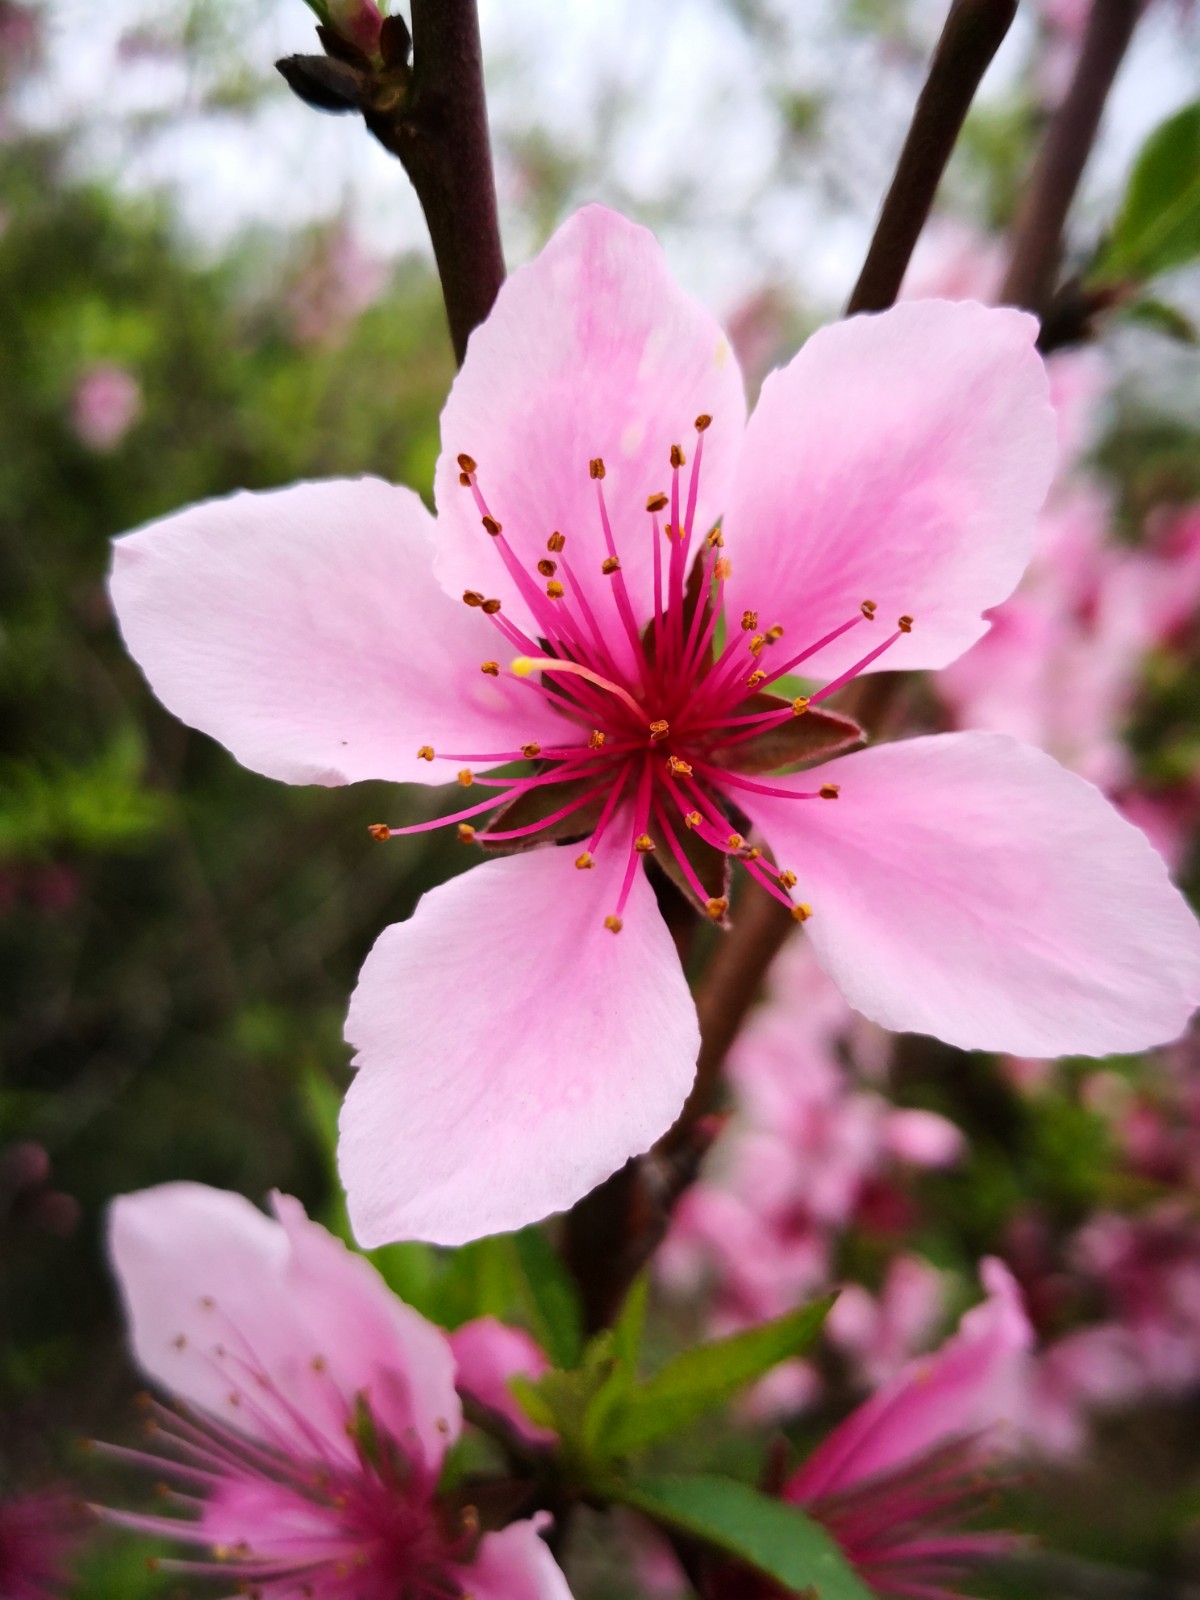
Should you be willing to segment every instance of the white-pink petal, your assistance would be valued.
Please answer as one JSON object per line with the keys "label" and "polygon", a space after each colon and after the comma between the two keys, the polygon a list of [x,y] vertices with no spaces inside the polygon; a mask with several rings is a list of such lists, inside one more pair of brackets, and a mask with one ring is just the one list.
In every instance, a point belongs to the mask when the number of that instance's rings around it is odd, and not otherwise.
{"label": "white-pink petal", "polygon": [[551,1519],[544,1511],[530,1519],[513,1523],[499,1532],[488,1534],[482,1539],[473,1562],[456,1570],[464,1592],[475,1600],[572,1600],[565,1577],[555,1561],[539,1531],[549,1526]]}
{"label": "white-pink petal", "polygon": [[982,613],[1012,592],[1031,555],[1035,517],[1049,485],[1055,453],[1055,421],[1042,362],[1033,347],[1038,323],[1026,314],[964,302],[922,301],[831,325],[813,334],[787,368],[768,376],[747,432],[724,524],[726,547],[733,569],[726,595],[731,611],[756,610],[763,624],[780,622],[786,630],[782,645],[793,655],[857,615],[864,600],[877,603],[877,621],[858,625],[803,666],[813,676],[833,677],[879,644],[902,614],[915,617],[915,628],[879,660],[877,668],[933,668],[949,663],[987,630]]}
{"label": "white-pink petal", "polygon": [[457,456],[464,452],[478,464],[478,486],[528,573],[547,555],[546,540],[556,530],[567,536],[563,557],[606,627],[621,635],[610,579],[599,571],[606,554],[589,462],[598,456],[606,464],[605,490],[622,568],[640,624],[651,615],[653,546],[646,497],[670,487],[669,449],[678,443],[691,460],[696,416],[708,413],[696,523],[706,532],[726,504],[746,413],[741,377],[730,345],[712,315],[679,288],[652,233],[595,204],[572,215],[533,261],[508,277],[486,322],[475,331],[441,418],[443,452],[435,476],[440,541],[439,572],[451,594],[472,586],[505,596],[505,610],[531,621],[527,608],[520,605],[469,491],[460,485]]}
{"label": "white-pink petal", "polygon": [[344,1427],[364,1394],[379,1425],[399,1440],[419,1440],[428,1472],[435,1478],[447,1444],[461,1429],[461,1406],[454,1386],[455,1364],[446,1336],[391,1294],[370,1264],[306,1218],[297,1200],[276,1196],[277,1222],[241,1196],[194,1183],[178,1182],[116,1198],[109,1214],[109,1248],[124,1303],[133,1353],[146,1374],[174,1395],[224,1419],[231,1426],[304,1455],[354,1460]]}
{"label": "white-pink petal", "polygon": [[355,1235],[366,1246],[412,1237],[448,1245],[520,1227],[569,1206],[665,1131],[679,1111],[693,1077],[699,1040],[695,1009],[652,889],[639,869],[618,935],[602,921],[614,907],[624,869],[624,850],[599,850],[594,870],[575,870],[573,849],[551,847],[487,862],[427,893],[409,921],[386,928],[368,957],[352,999],[346,1030],[358,1069],[342,1110],[339,1160]]}
{"label": "white-pink petal", "polygon": [[513,750],[523,742],[559,739],[566,724],[523,684],[481,673],[481,663],[512,653],[482,612],[446,594],[432,576],[434,521],[415,493],[371,478],[300,484],[265,494],[242,493],[190,507],[117,540],[110,589],[124,640],[158,696],[180,719],[218,739],[246,766],[282,781],[334,785],[366,779],[451,782],[458,767],[418,759],[420,746],[471,753]]}
{"label": "white-pink petal", "polygon": [[1200,927],[1144,835],[1121,817],[1097,790],[1043,753],[1002,735],[975,732],[911,739],[859,752],[797,777],[774,780],[780,787],[811,791],[827,779],[841,788],[837,800],[796,801],[743,794],[741,798],[782,864],[799,874],[796,897],[812,904],[807,930],[818,958],[854,1007],[887,1028],[930,1033],[952,1044],[1033,1057],[1134,1051],[1171,1040],[1181,1032],[1200,996]]}
{"label": "white-pink petal", "polygon": [[533,1423],[509,1387],[512,1379],[517,1375],[534,1381],[549,1369],[550,1362],[538,1345],[523,1329],[506,1325],[492,1316],[483,1316],[463,1324],[448,1335],[458,1368],[457,1386],[460,1394],[468,1397],[504,1419],[519,1437],[531,1444],[551,1444],[558,1436],[551,1430]]}

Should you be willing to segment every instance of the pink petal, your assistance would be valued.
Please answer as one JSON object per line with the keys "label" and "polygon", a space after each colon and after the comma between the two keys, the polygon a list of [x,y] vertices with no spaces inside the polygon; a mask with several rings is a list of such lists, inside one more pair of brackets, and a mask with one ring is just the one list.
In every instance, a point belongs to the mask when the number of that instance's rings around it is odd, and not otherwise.
{"label": "pink petal", "polygon": [[538,1530],[550,1525],[551,1518],[543,1512],[528,1520],[513,1523],[499,1532],[487,1534],[481,1541],[474,1562],[455,1569],[464,1591],[475,1600],[572,1600],[565,1578]]}
{"label": "pink petal", "polygon": [[344,1424],[364,1392],[380,1426],[402,1441],[415,1429],[429,1470],[436,1476],[447,1442],[459,1433],[462,1412],[454,1386],[454,1358],[443,1334],[392,1295],[370,1265],[306,1217],[297,1200],[276,1196],[277,1223],[239,1195],[180,1181],[115,1199],[110,1214],[108,1245],[124,1301],[134,1355],[144,1371],[173,1394],[224,1418],[235,1427],[308,1456],[322,1451],[350,1459]]}
{"label": "pink petal", "polygon": [[433,521],[415,493],[370,478],[302,484],[272,493],[240,494],[191,507],[117,541],[111,592],[126,644],[164,703],[181,719],[222,741],[244,765],[287,782],[335,785],[369,778],[444,783],[456,772],[417,758],[422,744],[458,751],[501,751],[560,736],[564,723],[521,683],[482,674],[480,664],[512,652],[481,612],[447,596],[431,575]]}
{"label": "pink petal", "polygon": [[913,1361],[824,1439],[786,1486],[785,1497],[797,1504],[847,1488],[877,1474],[894,1469],[924,1453],[957,1438],[967,1438],[1020,1419],[1032,1333],[1015,1280],[999,1260],[989,1259],[980,1268],[989,1297],[963,1317],[958,1331],[933,1355]]}
{"label": "pink petal", "polygon": [[912,739],[856,753],[801,776],[773,781],[810,792],[826,777],[838,780],[840,799],[799,802],[744,793],[739,796],[783,863],[799,874],[796,897],[813,905],[807,929],[818,957],[853,1007],[888,1028],[930,1033],[953,1044],[1035,1057],[1135,1051],[1176,1037],[1200,994],[1200,928],[1149,843],[1091,786],[1040,752],[1001,735],[973,732]]}
{"label": "pink petal", "polygon": [[624,873],[623,851],[599,851],[593,871],[576,871],[573,849],[552,847],[487,862],[425,894],[411,919],[386,929],[370,953],[353,996],[347,1026],[359,1070],[343,1108],[339,1157],[354,1230],[364,1245],[415,1237],[447,1245],[524,1225],[570,1205],[665,1131],[681,1107],[693,1076],[699,1037],[694,1006],[651,887],[639,870],[617,935],[603,927]]}
{"label": "pink petal", "polygon": [[966,1151],[966,1140],[960,1128],[941,1115],[923,1109],[903,1108],[890,1111],[884,1127],[884,1142],[890,1153],[899,1159],[916,1166],[932,1168],[954,1165]]}
{"label": "pink petal", "polygon": [[549,1369],[550,1363],[536,1342],[522,1329],[507,1326],[492,1316],[484,1316],[464,1324],[448,1336],[458,1367],[458,1388],[460,1393],[469,1397],[504,1419],[520,1438],[531,1444],[553,1444],[557,1438],[555,1432],[532,1423],[508,1386],[516,1375],[535,1380]]}
{"label": "pink petal", "polygon": [[678,443],[691,461],[698,413],[715,419],[705,438],[696,527],[705,532],[724,507],[746,416],[741,376],[727,340],[709,313],[677,287],[653,234],[600,206],[588,206],[567,220],[536,259],[507,279],[486,322],[476,330],[442,416],[442,453],[434,478],[442,544],[438,571],[451,594],[471,586],[504,596],[506,612],[525,617],[469,491],[459,485],[459,452],[477,461],[479,488],[528,572],[546,555],[546,540],[554,530],[566,534],[565,558],[603,621],[619,628],[611,596],[612,580],[599,572],[606,553],[588,462],[598,456],[606,463],[605,491],[623,572],[639,622],[651,615],[653,549],[646,498],[670,487],[669,448]]}
{"label": "pink petal", "polygon": [[939,667],[956,657],[987,630],[981,613],[1011,593],[1031,554],[1034,518],[1050,483],[1056,424],[1042,363],[1033,347],[1038,323],[1025,314],[964,302],[924,301],[828,326],[812,336],[787,368],[767,378],[748,429],[723,529],[733,570],[726,594],[730,614],[756,609],[763,623],[781,622],[794,654],[858,614],[863,600],[877,602],[878,621],[860,624],[804,665],[810,675],[831,678],[879,644],[902,613],[916,617],[915,629],[878,660],[877,668]]}

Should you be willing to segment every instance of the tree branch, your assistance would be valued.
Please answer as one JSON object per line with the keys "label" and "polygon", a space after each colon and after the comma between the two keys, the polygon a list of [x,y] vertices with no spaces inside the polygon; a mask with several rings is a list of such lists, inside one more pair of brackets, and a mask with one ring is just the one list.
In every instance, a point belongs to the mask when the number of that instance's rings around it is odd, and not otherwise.
{"label": "tree branch", "polygon": [[980,82],[1013,20],[1018,0],[953,0],[930,66],[864,265],[846,308],[846,315],[885,309],[894,303],[918,238],[924,226],[942,176]]}
{"label": "tree branch", "polygon": [[1045,134],[1017,220],[1013,250],[1001,294],[1002,302],[1027,308],[1041,315],[1048,310],[1060,265],[1065,222],[1098,130],[1105,102],[1142,10],[1142,0],[1093,0],[1072,81]]}

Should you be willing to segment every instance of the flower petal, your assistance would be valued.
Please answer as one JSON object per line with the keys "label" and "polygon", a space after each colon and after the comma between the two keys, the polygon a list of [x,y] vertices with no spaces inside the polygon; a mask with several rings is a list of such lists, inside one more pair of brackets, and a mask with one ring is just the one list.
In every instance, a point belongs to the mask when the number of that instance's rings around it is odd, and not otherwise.
{"label": "flower petal", "polygon": [[467,1322],[448,1335],[458,1368],[457,1384],[460,1394],[468,1396],[503,1419],[522,1440],[535,1445],[556,1443],[557,1433],[532,1422],[510,1389],[509,1383],[516,1375],[535,1380],[548,1370],[550,1363],[536,1342],[523,1329],[508,1326],[489,1314]]}
{"label": "flower petal", "polygon": [[484,1535],[472,1564],[455,1568],[465,1593],[475,1600],[571,1600],[571,1594],[564,1576],[538,1530],[550,1525],[551,1518],[543,1512],[530,1519],[513,1523],[501,1531]]}
{"label": "flower petal", "polygon": [[788,367],[767,378],[747,432],[723,529],[733,570],[725,595],[732,616],[745,607],[786,628],[785,644],[797,653],[858,614],[864,599],[879,606],[875,625],[861,624],[808,660],[805,674],[832,678],[881,642],[901,614],[915,616],[916,628],[876,662],[877,668],[938,667],[952,660],[988,629],[981,613],[1011,593],[1031,554],[1035,514],[1047,491],[1054,459],[1055,421],[1042,362],[1033,348],[1038,324],[1025,313],[929,300],[832,325],[814,333]]}
{"label": "flower petal", "polygon": [[1182,1030],[1200,993],[1200,928],[1143,834],[1120,817],[1098,791],[1039,751],[1001,735],[975,732],[914,739],[865,750],[776,785],[810,791],[827,775],[840,785],[838,800],[801,802],[739,793],[739,797],[784,864],[800,875],[796,894],[814,907],[807,930],[819,959],[853,1007],[887,1028],[930,1033],[954,1045],[1036,1056],[1134,1051],[1172,1039]]}
{"label": "flower petal", "polygon": [[109,1249],[124,1301],[133,1353],[144,1372],[167,1389],[243,1431],[312,1456],[319,1449],[353,1460],[345,1429],[360,1393],[367,1394],[377,1423],[401,1441],[415,1428],[430,1473],[436,1477],[446,1445],[461,1428],[461,1406],[454,1388],[455,1364],[449,1344],[442,1333],[391,1294],[370,1264],[306,1218],[297,1200],[276,1196],[277,1223],[241,1196],[194,1183],[177,1182],[117,1198],[109,1211]]}
{"label": "flower petal", "polygon": [[368,957],[353,997],[346,1029],[359,1069],[343,1107],[339,1158],[355,1234],[366,1246],[412,1236],[447,1245],[522,1226],[570,1205],[666,1130],[681,1107],[691,1082],[699,1042],[695,1010],[672,942],[644,874],[639,870],[617,935],[602,924],[616,899],[624,867],[620,851],[599,851],[593,871],[576,871],[571,849],[553,847],[485,863],[424,895],[411,919],[386,929]]}
{"label": "flower petal", "polygon": [[561,738],[565,723],[522,683],[481,674],[480,663],[512,652],[480,611],[447,596],[431,575],[433,521],[416,494],[371,478],[302,484],[270,493],[238,495],[193,506],[117,540],[110,590],[126,644],[163,702],[183,720],[222,741],[243,764],[282,781],[334,785],[368,778],[443,783],[454,776],[416,755],[422,744],[462,751],[504,751],[534,739]]}
{"label": "flower petal", "polygon": [[527,572],[547,556],[546,539],[557,530],[566,535],[565,559],[586,593],[605,632],[621,633],[609,579],[599,571],[607,554],[588,462],[599,456],[607,467],[604,488],[626,586],[639,624],[651,615],[653,549],[646,497],[670,487],[669,449],[678,443],[690,461],[696,441],[693,422],[701,412],[714,418],[705,438],[696,527],[706,531],[724,507],[746,415],[742,381],[731,347],[713,317],[676,285],[651,233],[601,206],[588,206],[569,219],[533,261],[507,279],[486,322],[472,334],[465,361],[442,414],[442,452],[435,478],[441,544],[438,571],[449,592],[483,586],[504,597],[506,612],[531,622],[482,523],[471,493],[459,484],[458,453],[477,462],[479,488]]}

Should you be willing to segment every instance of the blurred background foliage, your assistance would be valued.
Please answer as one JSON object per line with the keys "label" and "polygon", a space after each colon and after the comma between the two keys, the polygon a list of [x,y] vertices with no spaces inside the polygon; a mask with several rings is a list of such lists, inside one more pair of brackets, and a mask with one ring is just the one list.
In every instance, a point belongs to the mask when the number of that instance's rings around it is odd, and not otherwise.
{"label": "blurred background foliage", "polygon": [[[132,193],[88,168],[86,123],[47,130],[8,112],[38,70],[42,14],[0,2],[0,764],[0,1374],[4,1423],[0,1493],[70,1474],[103,1499],[103,1475],[77,1459],[76,1436],[128,1437],[133,1389],[100,1242],[110,1196],[182,1176],[262,1196],[278,1186],[338,1226],[331,1124],[348,1070],[340,1029],[356,970],[377,932],[466,858],[438,836],[379,850],[365,825],[438,804],[372,784],[340,791],[289,787],[257,777],[157,706],[117,639],[104,588],[110,537],[194,499],[321,475],[373,472],[428,492],[437,450],[437,415],[453,373],[438,289],[423,253],[372,254],[344,214],[297,226],[260,222],[202,250],[166,194]],[[1093,1067],[1069,1064],[1046,1092],[1024,1097],[990,1060],[906,1040],[889,1085],[897,1102],[943,1112],[967,1133],[970,1153],[957,1169],[911,1178],[900,1208],[865,1208],[841,1245],[839,1268],[875,1289],[897,1250],[911,1247],[966,1280],[980,1254],[1003,1249],[1019,1209],[1062,1238],[1100,1205],[1138,1208],[1163,1192],[1133,1181],[1087,1091]],[[1087,1461],[1013,1488],[1016,1521],[1067,1554],[994,1581],[995,1593],[1137,1597],[1194,1595],[1200,1582],[1200,1393],[1108,1422]],[[830,28],[831,51],[798,76],[769,68],[786,22],[766,3],[711,4],[763,62],[775,153],[742,203],[753,212],[773,186],[808,185],[836,208],[877,187],[880,159],[858,160],[832,67],[868,47],[890,72],[903,107],[929,45],[924,9],[856,2]],[[1182,363],[1196,282],[1184,272],[1166,283],[1175,323],[1111,322],[1118,377],[1092,464],[1117,496],[1125,538],[1140,540],[1150,511],[1200,496],[1195,370]],[[574,201],[600,188],[648,219],[706,229],[703,171],[640,195],[607,152],[631,114],[614,65],[600,63],[593,124],[608,135],[580,153],[530,117],[508,116],[513,79],[498,80],[498,144],[507,229],[528,241],[544,236]],[[1030,69],[973,115],[950,179],[950,199],[981,234],[1006,226],[1043,112],[1043,87]],[[242,11],[213,3],[151,18],[127,38],[126,60],[157,51],[192,62],[190,114],[252,114],[267,96],[266,79],[240,55]],[[529,1317],[508,1241],[447,1255],[409,1246],[380,1253],[395,1288],[449,1325],[486,1310]],[[1129,732],[1141,773],[1164,785],[1195,778],[1200,698],[1195,624],[1186,647],[1150,662]],[[729,316],[753,383],[831,309],[809,283],[767,266]],[[80,1596],[166,1594],[173,1582],[147,1572],[136,1541],[103,1539],[81,1568]],[[580,1598],[631,1593],[629,1574],[581,1535]],[[691,1443],[692,1459],[755,1471],[747,1432],[731,1423]],[[659,1304],[651,1338],[661,1351],[699,1329],[703,1312]],[[1109,1068],[1140,1084],[1145,1067],[1133,1060]],[[1100,242],[1096,231],[1076,242],[1081,263]],[[129,116],[127,136],[148,137],[148,119]],[[831,1417],[838,1408],[836,1361],[829,1361]],[[1183,873],[1196,885],[1195,841]]]}

